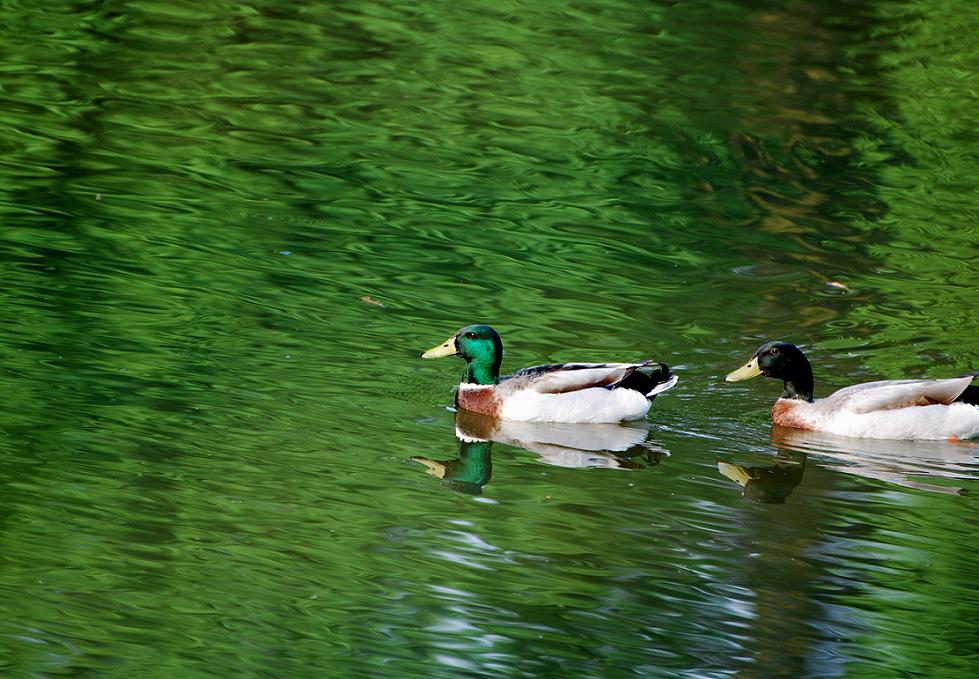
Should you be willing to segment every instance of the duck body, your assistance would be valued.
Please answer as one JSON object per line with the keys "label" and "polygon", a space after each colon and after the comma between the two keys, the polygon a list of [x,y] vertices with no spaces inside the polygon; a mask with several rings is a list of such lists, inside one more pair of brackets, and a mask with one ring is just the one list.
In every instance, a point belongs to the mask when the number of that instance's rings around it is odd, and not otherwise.
{"label": "duck body", "polygon": [[860,384],[845,388],[811,403],[797,399],[778,398],[772,410],[772,421],[779,425],[824,432],[842,436],[866,438],[922,439],[971,438],[979,433],[979,408],[967,403],[955,402],[955,398],[971,383],[972,377],[942,380],[882,381]]}
{"label": "duck body", "polygon": [[424,359],[458,354],[467,361],[467,367],[456,394],[456,405],[463,410],[514,421],[572,423],[611,423],[645,418],[655,396],[673,387],[678,381],[666,365],[650,361],[639,363],[576,363],[543,365],[526,368],[504,377],[498,376],[502,354],[502,344],[496,331],[485,325],[471,325],[463,328],[442,344],[424,353]]}
{"label": "duck body", "polygon": [[772,408],[772,421],[777,425],[850,437],[889,439],[957,439],[970,438],[979,434],[979,409],[972,402],[965,402],[966,395],[973,396],[971,384],[974,376],[933,380],[889,380],[864,383],[843,388],[822,399],[814,400],[812,394],[813,382],[811,366],[798,347],[784,342],[768,342],[758,349],[745,366],[727,375],[727,381],[738,381],[761,375],[784,379],[784,392]]}
{"label": "duck body", "polygon": [[[502,378],[496,385],[483,385],[460,383],[456,396],[456,405],[464,410],[509,420],[531,422],[608,423],[645,418],[652,401],[642,392],[629,388],[615,388],[629,374],[651,365],[644,364],[561,364],[532,367]],[[536,372],[544,369],[548,372]]]}

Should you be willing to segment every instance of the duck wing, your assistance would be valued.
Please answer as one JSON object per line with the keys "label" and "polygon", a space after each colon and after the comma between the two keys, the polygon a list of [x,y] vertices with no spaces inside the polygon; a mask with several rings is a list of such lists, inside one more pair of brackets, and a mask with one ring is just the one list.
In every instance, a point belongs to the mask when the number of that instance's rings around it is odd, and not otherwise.
{"label": "duck wing", "polygon": [[973,380],[972,375],[959,378],[932,380],[892,380],[872,382],[850,386],[842,389],[821,400],[827,404],[846,409],[856,413],[864,413],[908,407],[952,403],[963,393]]}
{"label": "duck wing", "polygon": [[650,361],[638,364],[610,363],[579,363],[551,364],[528,367],[514,373],[506,381],[511,388],[527,388],[542,393],[559,394],[597,387],[613,388],[641,369],[661,370],[663,380],[653,380],[652,385],[672,378],[667,366]]}

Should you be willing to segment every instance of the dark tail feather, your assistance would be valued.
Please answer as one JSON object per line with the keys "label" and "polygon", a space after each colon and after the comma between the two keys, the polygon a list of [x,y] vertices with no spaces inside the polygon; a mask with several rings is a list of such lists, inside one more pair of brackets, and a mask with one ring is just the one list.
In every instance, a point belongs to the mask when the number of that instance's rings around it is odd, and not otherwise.
{"label": "dark tail feather", "polygon": [[979,385],[970,385],[954,400],[957,402],[962,402],[974,405],[979,405]]}
{"label": "dark tail feather", "polygon": [[[643,394],[648,394],[652,391],[659,385],[670,381],[673,375],[669,367],[666,364],[660,363],[643,369],[634,371],[618,382],[611,388],[618,389],[622,388],[636,390]],[[655,394],[648,399],[651,401],[655,398]]]}

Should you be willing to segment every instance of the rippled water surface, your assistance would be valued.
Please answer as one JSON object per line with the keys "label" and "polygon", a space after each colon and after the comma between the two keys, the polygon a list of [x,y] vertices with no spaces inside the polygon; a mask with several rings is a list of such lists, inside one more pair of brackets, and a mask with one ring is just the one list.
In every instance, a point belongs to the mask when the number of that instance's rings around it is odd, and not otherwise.
{"label": "rippled water surface", "polygon": [[[969,443],[867,442],[773,430],[767,416],[779,385],[763,380],[731,386],[721,380],[766,338],[784,337],[803,346],[816,366],[817,395],[859,380],[961,374],[979,369],[979,288],[975,283],[979,222],[979,15],[967,0],[727,2],[194,2],[0,2],[0,352],[0,485],[0,675],[12,677],[963,677],[979,674],[978,456]],[[504,369],[560,360],[663,360],[681,376],[679,387],[656,400],[647,423],[607,427],[514,426],[455,415],[449,408],[461,361],[420,362],[418,353],[473,320],[493,323],[508,346]]]}

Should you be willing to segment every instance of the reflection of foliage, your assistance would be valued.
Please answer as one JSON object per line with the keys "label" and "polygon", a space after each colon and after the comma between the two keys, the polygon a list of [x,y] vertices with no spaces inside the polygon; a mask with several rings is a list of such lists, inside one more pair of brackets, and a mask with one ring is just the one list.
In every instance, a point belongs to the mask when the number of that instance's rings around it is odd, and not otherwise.
{"label": "reflection of foliage", "polygon": [[[839,503],[802,519],[756,520],[764,554],[739,520],[711,531],[731,514],[728,490],[696,482],[703,472],[678,455],[676,489],[613,485],[586,473],[562,489],[561,507],[542,504],[560,470],[535,464],[527,486],[499,483],[510,500],[467,526],[502,548],[466,547],[473,562],[494,564],[493,579],[439,561],[440,523],[461,518],[449,492],[421,498],[383,452],[414,436],[420,450],[428,437],[415,423],[443,393],[420,377],[411,348],[471,320],[504,321],[515,334],[513,365],[566,357],[635,358],[674,349],[694,371],[712,359],[710,347],[741,333],[811,331],[810,342],[846,329],[881,338],[893,363],[867,358],[880,373],[906,366],[923,350],[971,367],[977,293],[970,292],[975,154],[975,11],[966,1],[910,3],[871,25],[865,3],[646,3],[618,0],[524,3],[236,3],[145,0],[138,3],[4,3],[0,186],[4,401],[3,586],[18,593],[2,611],[5,645],[22,639],[35,674],[110,671],[131,676],[150,666],[186,676],[196,648],[203,666],[231,663],[229,671],[305,676],[323,662],[363,663],[349,673],[370,675],[381,655],[404,653],[400,676],[431,676],[430,652],[440,641],[511,676],[622,675],[650,662],[664,671],[724,674],[751,650],[746,625],[761,633],[757,676],[801,675],[817,653],[825,569],[800,564],[837,521],[869,533],[885,519]],[[975,561],[946,549],[922,587],[915,580],[913,549],[936,547],[924,537],[949,525],[965,541],[969,529],[923,501],[910,527],[896,508],[892,533],[908,533],[904,589],[917,593],[918,629],[938,629],[961,648],[974,606],[956,611],[954,635],[934,611]],[[892,653],[906,617],[870,571],[867,591],[842,613],[871,606]],[[876,29],[900,35],[886,61],[888,92],[876,89],[875,53],[849,54]],[[757,573],[751,589],[769,596],[743,618],[719,603],[752,596],[725,583],[740,567]],[[812,297],[813,283],[830,270],[849,274],[861,296]],[[465,623],[432,644],[448,613]],[[892,351],[925,336],[913,352]]]}
{"label": "reflection of foliage", "polygon": [[[875,130],[857,143],[863,162],[877,173],[876,192],[887,207],[886,216],[873,220],[854,219],[874,241],[870,251],[878,264],[861,276],[857,285],[881,301],[856,306],[850,314],[853,324],[872,328],[880,353],[869,352],[865,359],[876,373],[891,376],[918,374],[945,375],[975,371],[979,354],[979,288],[976,284],[975,252],[979,251],[979,129],[977,125],[979,56],[979,16],[970,0],[911,0],[882,8],[881,34],[885,29],[894,48],[879,56],[890,101],[864,112]],[[865,613],[871,631],[856,638],[862,660],[852,662],[847,676],[917,675],[951,677],[975,676],[978,620],[974,601],[954,594],[975,570],[975,559],[959,547],[971,540],[975,529],[939,500],[924,497],[887,521],[890,526],[868,544],[857,540],[843,550],[847,557],[859,554],[853,580],[864,580],[859,590],[840,599]],[[908,630],[929,630],[925,642]],[[943,654],[928,649],[947,649]]]}
{"label": "reflection of foliage", "polygon": [[893,38],[895,48],[881,56],[891,100],[887,106],[866,111],[877,133],[860,141],[860,151],[866,163],[878,172],[878,192],[888,209],[885,217],[862,224],[868,230],[885,234],[870,250],[880,265],[861,278],[860,286],[883,293],[887,302],[857,307],[852,314],[855,322],[872,326],[888,346],[908,348],[869,360],[876,371],[892,374],[919,368],[923,358],[942,357],[959,371],[975,370],[979,346],[979,288],[976,284],[975,252],[979,251],[979,195],[976,178],[979,171],[979,128],[976,124],[976,112],[979,108],[979,48],[974,38],[979,30],[979,15],[968,0],[945,2],[910,2],[888,8],[886,19],[904,30]]}

